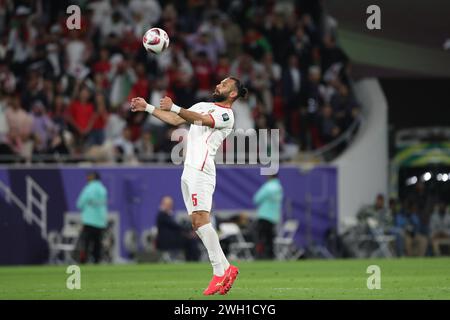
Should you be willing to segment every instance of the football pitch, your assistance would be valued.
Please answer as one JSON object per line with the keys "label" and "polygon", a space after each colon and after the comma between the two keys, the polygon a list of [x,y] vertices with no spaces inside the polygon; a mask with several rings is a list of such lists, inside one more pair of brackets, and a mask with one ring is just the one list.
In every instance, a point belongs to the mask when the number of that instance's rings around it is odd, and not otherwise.
{"label": "football pitch", "polygon": [[[216,295],[208,297],[203,296],[202,292],[209,282],[211,275],[211,266],[207,263],[143,264],[123,265],[81,265],[81,289],[69,290],[66,286],[67,278],[71,275],[66,273],[66,266],[46,266],[0,267],[0,299],[149,299],[181,300],[212,299],[234,300],[291,299],[299,300],[316,299],[450,299],[450,258],[404,258],[398,259],[344,260],[303,260],[292,262],[235,262],[240,269],[240,274],[229,294],[225,296]],[[367,273],[367,268],[372,265],[377,265],[380,269],[381,289],[368,290],[367,283],[371,274]]]}

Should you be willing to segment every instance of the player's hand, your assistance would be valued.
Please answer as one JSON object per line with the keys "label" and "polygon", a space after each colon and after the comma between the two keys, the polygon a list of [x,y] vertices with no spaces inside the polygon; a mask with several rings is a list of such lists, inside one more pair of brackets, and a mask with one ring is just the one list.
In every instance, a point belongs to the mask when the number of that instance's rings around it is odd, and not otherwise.
{"label": "player's hand", "polygon": [[163,111],[164,110],[170,111],[173,104],[172,99],[170,97],[166,96],[160,100],[160,107]]}
{"label": "player's hand", "polygon": [[132,112],[141,111],[145,111],[147,103],[146,100],[140,97],[136,97],[131,99],[131,110]]}

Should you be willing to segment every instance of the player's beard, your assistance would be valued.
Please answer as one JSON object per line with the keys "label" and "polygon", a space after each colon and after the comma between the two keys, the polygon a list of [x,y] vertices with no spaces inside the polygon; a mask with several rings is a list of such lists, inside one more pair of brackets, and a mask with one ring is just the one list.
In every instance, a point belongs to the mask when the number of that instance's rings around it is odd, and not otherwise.
{"label": "player's beard", "polygon": [[227,96],[226,95],[222,93],[214,92],[212,96],[213,97],[213,101],[216,102],[222,102],[226,100],[227,98]]}

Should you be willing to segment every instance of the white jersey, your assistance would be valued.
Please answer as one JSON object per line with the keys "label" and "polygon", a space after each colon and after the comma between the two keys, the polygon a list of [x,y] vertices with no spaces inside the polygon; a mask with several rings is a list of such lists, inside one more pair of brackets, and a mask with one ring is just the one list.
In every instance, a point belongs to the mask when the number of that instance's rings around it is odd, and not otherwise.
{"label": "white jersey", "polygon": [[213,120],[213,127],[191,124],[187,139],[187,147],[184,165],[201,171],[207,174],[215,176],[215,165],[214,160],[218,149],[222,143],[232,131],[234,123],[234,115],[232,109],[220,106],[218,104],[206,102],[201,102],[192,106],[189,110],[195,112],[210,116]]}

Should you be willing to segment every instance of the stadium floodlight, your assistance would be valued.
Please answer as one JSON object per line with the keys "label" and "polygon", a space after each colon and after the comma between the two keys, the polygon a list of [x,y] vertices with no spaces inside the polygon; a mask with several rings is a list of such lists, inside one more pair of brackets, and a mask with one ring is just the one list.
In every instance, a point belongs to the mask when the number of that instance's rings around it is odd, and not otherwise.
{"label": "stadium floodlight", "polygon": [[430,172],[425,172],[427,173],[423,174],[422,179],[423,177],[423,181],[428,181],[430,180],[432,176]]}
{"label": "stadium floodlight", "polygon": [[441,173],[437,174],[436,179],[438,181],[442,181],[443,179],[443,175],[444,174]]}
{"label": "stadium floodlight", "polygon": [[418,179],[416,176],[415,176],[408,178],[406,181],[406,185],[408,186],[413,185],[417,183]]}
{"label": "stadium floodlight", "polygon": [[442,180],[443,182],[447,182],[449,179],[449,175],[445,173],[443,174],[442,175]]}

